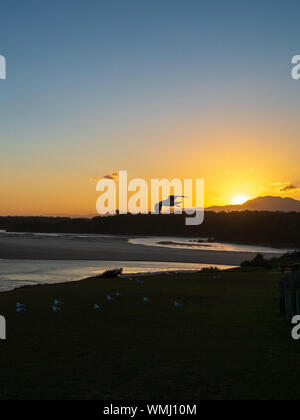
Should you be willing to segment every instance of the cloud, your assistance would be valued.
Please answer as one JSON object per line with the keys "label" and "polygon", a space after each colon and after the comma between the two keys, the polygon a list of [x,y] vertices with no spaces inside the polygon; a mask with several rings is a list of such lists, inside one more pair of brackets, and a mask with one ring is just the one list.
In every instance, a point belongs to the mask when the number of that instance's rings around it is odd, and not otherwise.
{"label": "cloud", "polygon": [[277,186],[286,185],[286,183],[282,182],[270,182],[270,185],[273,186]]}
{"label": "cloud", "polygon": [[105,179],[109,179],[113,180],[118,179],[119,175],[118,173],[112,173],[107,175],[106,175],[101,178]]}
{"label": "cloud", "polygon": [[92,182],[97,182],[102,179],[117,180],[119,178],[119,174],[115,172],[110,174],[109,174],[99,177],[93,177],[89,178],[89,181]]}
{"label": "cloud", "polygon": [[286,192],[298,189],[298,187],[292,184],[288,184],[284,186],[279,190],[282,192]]}
{"label": "cloud", "polygon": [[101,179],[98,177],[91,177],[87,179],[89,180],[87,181],[92,182],[97,182]]}

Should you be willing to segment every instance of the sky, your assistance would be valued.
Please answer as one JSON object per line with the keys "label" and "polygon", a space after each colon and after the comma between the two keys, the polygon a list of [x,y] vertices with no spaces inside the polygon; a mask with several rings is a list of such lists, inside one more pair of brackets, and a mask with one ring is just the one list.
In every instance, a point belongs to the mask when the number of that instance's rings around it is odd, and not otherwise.
{"label": "sky", "polygon": [[203,178],[205,182],[205,206],[233,203],[237,195],[252,198],[263,195],[280,195],[300,199],[299,148],[300,118],[300,82],[291,78],[291,57],[300,53],[299,32],[300,2],[295,0],[212,1],[192,0],[66,0],[43,2],[36,0],[12,0],[0,6],[0,52],[7,60],[7,80],[0,80],[0,215],[88,215],[96,213],[96,178],[121,170],[127,170],[130,178]]}

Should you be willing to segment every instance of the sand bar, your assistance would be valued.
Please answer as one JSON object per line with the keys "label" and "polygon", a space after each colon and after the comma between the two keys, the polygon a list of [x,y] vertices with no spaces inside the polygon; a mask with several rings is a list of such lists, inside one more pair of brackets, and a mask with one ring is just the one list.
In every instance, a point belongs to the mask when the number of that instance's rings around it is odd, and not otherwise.
{"label": "sand bar", "polygon": [[[110,261],[150,261],[169,262],[238,265],[244,260],[253,258],[256,254],[255,252],[241,252],[180,249],[161,247],[152,247],[128,243],[128,237],[123,236],[91,237],[65,236],[56,237],[25,235],[1,235],[0,240],[0,259],[21,259],[44,260],[92,260],[99,261],[103,260]],[[269,258],[280,255],[277,253],[267,253],[265,257]]]}

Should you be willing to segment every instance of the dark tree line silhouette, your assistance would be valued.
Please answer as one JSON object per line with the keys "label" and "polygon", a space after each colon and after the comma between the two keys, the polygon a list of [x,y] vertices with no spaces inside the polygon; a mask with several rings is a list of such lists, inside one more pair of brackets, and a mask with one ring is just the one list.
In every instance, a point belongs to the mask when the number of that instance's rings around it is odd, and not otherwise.
{"label": "dark tree line silhouette", "polygon": [[300,213],[262,212],[245,211],[245,212],[218,213],[206,211],[203,225],[196,226],[185,226],[185,215],[153,215],[149,214],[143,215],[121,215],[101,217],[96,217],[91,219],[56,217],[0,217],[0,228],[12,232],[66,233],[109,234],[140,235],[165,235],[201,237],[214,238],[219,241],[252,244],[257,244],[281,247],[300,248]]}

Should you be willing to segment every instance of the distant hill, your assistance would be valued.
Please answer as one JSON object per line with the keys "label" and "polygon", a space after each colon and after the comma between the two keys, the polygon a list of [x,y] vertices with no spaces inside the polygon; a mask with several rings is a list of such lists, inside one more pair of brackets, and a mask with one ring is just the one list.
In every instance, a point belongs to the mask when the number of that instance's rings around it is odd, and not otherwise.
{"label": "distant hill", "polygon": [[268,211],[291,212],[300,212],[300,201],[290,198],[275,197],[269,196],[259,197],[248,201],[241,205],[214,206],[206,208],[206,210],[211,211],[219,212],[226,211],[224,212],[241,211]]}

